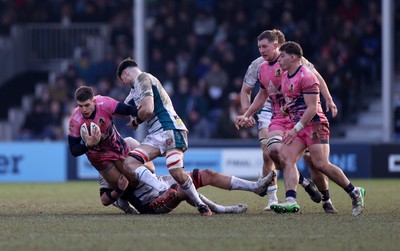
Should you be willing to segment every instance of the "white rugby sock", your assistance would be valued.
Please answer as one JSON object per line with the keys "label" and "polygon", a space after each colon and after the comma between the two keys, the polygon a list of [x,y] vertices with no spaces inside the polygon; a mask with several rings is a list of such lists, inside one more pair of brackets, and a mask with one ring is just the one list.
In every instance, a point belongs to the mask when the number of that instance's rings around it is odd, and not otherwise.
{"label": "white rugby sock", "polygon": [[137,179],[149,185],[158,191],[165,191],[167,188],[164,184],[157,179],[145,166],[139,166],[135,171],[135,173],[137,177]]}
{"label": "white rugby sock", "polygon": [[200,204],[205,204],[199,197],[199,195],[196,189],[190,176],[188,176],[188,178],[181,186],[181,187],[188,196],[193,202],[196,206]]}
{"label": "white rugby sock", "polygon": [[259,187],[258,186],[257,182],[253,182],[238,178],[234,176],[232,176],[231,181],[231,189],[234,190],[251,191],[257,191],[255,190]]}
{"label": "white rugby sock", "polygon": [[267,191],[267,195],[269,196],[270,200],[272,200],[277,201],[278,200],[277,195],[277,187],[278,189],[277,185],[271,185],[273,186],[268,186]]}
{"label": "white rugby sock", "polygon": [[204,196],[205,195],[199,194],[200,199],[207,205],[209,206],[210,210],[216,213],[225,213],[226,209],[225,206],[220,205],[215,203]]}

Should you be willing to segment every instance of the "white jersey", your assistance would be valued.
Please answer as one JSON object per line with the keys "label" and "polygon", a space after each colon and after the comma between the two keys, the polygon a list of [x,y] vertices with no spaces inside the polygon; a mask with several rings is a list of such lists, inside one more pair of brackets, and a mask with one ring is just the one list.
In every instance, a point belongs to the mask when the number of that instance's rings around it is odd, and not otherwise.
{"label": "white jersey", "polygon": [[[144,206],[148,204],[158,197],[159,196],[159,192],[149,185],[146,184],[140,181],[133,193],[133,197],[134,196],[139,200],[141,205]],[[165,183],[165,187],[170,187],[171,185],[176,183],[176,181],[171,177],[173,176],[165,175],[167,176],[161,176],[156,178],[160,180],[160,182]],[[112,189],[107,181],[100,175],[99,176],[99,183],[100,189]]]}
{"label": "white jersey", "polygon": [[[248,68],[246,73],[244,77],[244,81],[246,85],[252,88],[254,88],[254,87],[258,81],[258,74],[260,66],[264,61],[264,58],[260,56],[252,62]],[[269,125],[271,120],[272,114],[272,107],[270,99],[268,98],[266,102],[265,102],[263,106],[257,113],[259,125],[259,129],[266,128],[268,128]]]}
{"label": "white jersey", "polygon": [[[248,86],[252,88],[254,88],[254,87],[258,81],[258,73],[260,66],[264,61],[263,57],[260,56],[251,63],[248,68],[244,77],[244,81],[246,84]],[[264,111],[270,110],[271,112],[271,103],[269,99],[268,98],[261,110],[266,110]]]}
{"label": "white jersey", "polygon": [[125,100],[125,103],[129,104],[138,106],[146,96],[153,96],[154,100],[154,111],[152,116],[146,122],[149,133],[150,134],[167,130],[182,130],[187,131],[186,127],[174,109],[172,102],[170,98],[158,79],[152,75],[148,73],[142,72],[136,79],[134,82],[134,85],[129,94]]}

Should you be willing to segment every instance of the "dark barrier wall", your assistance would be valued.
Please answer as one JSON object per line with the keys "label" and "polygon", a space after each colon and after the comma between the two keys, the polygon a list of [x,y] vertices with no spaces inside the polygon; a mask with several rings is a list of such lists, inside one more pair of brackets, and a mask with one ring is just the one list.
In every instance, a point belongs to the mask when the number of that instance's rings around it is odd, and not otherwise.
{"label": "dark barrier wall", "polygon": [[371,159],[372,173],[372,177],[377,178],[400,178],[400,144],[387,144],[383,145],[381,144],[379,145],[372,145],[371,148],[372,155],[371,153],[372,161]]}

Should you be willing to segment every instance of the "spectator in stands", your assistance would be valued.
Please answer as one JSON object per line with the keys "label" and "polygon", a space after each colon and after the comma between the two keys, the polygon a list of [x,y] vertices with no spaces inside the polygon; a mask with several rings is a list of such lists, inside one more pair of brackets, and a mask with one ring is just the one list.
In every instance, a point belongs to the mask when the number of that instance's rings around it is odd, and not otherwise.
{"label": "spectator in stands", "polygon": [[20,140],[35,140],[42,139],[43,137],[43,130],[48,120],[48,115],[45,111],[45,109],[41,100],[35,100],[33,106],[33,111],[27,115],[17,138]]}
{"label": "spectator in stands", "polygon": [[[269,26],[292,31],[286,33],[288,37],[292,36],[295,41],[301,43],[309,59],[314,62],[317,69],[330,68],[335,90],[331,93],[340,99],[336,102],[343,104],[343,111],[357,112],[360,104],[355,102],[354,93],[367,89],[366,85],[377,78],[380,72],[379,52],[379,38],[381,23],[381,13],[379,1],[369,0],[362,4],[356,0],[329,1],[325,0],[313,0],[297,5],[295,0],[281,1],[182,1],[166,0],[146,2],[148,9],[145,21],[148,39],[148,70],[161,77],[165,74],[166,65],[175,64],[177,77],[172,82],[171,92],[177,91],[177,79],[184,75],[190,80],[190,90],[210,71],[212,62],[218,60],[221,68],[226,74],[228,85],[238,76],[243,76],[248,65],[259,53],[251,45],[258,34]],[[86,84],[97,86],[101,78],[109,76],[116,64],[126,57],[133,57],[133,47],[134,29],[132,25],[132,0],[112,1],[101,0],[97,1],[46,1],[32,0],[30,1],[0,1],[0,36],[10,36],[11,27],[15,24],[23,24],[35,22],[54,22],[66,25],[82,22],[99,22],[110,25],[111,31],[109,45],[115,54],[106,63],[95,62],[90,59],[89,54],[82,53],[83,59],[72,68],[65,73],[68,88],[73,90],[80,85],[83,78]],[[37,54],[44,55],[47,51],[40,42],[34,40],[33,45]],[[64,108],[73,95],[68,93],[68,100],[62,100]],[[203,115],[203,108],[198,108],[190,110]],[[400,3],[396,0],[395,6],[398,13]],[[227,95],[222,95],[222,101],[227,101]],[[399,15],[395,15],[396,23],[400,20]],[[396,59],[400,56],[399,50],[396,50]],[[224,88],[227,94],[233,90]],[[348,116],[343,116],[343,120],[348,120]],[[400,25],[394,25],[397,31]],[[338,78],[341,84],[335,84]]]}
{"label": "spectator in stands", "polygon": [[50,104],[49,112],[46,117],[46,122],[43,131],[43,138],[49,140],[60,140],[64,139],[64,133],[62,129],[62,114],[61,105],[59,101],[53,100]]}

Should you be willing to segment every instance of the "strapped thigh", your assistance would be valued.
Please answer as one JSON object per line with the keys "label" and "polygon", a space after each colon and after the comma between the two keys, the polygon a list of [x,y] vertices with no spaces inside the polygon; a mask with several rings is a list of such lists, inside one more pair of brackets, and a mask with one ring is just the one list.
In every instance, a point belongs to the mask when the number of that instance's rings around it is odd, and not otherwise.
{"label": "strapped thigh", "polygon": [[281,144],[282,142],[282,137],[277,135],[275,136],[273,136],[268,139],[267,143],[267,147],[269,147],[273,144],[277,143]]}
{"label": "strapped thigh", "polygon": [[168,169],[171,170],[169,169],[183,168],[183,152],[177,149],[171,149],[173,150],[169,150],[166,154],[166,164]]}

